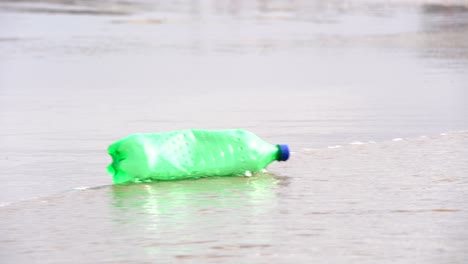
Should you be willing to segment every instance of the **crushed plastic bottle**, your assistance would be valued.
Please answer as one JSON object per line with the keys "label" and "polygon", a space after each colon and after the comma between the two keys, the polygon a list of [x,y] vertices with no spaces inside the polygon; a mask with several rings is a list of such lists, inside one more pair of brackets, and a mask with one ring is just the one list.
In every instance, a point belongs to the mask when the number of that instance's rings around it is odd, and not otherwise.
{"label": "crushed plastic bottle", "polygon": [[121,139],[109,146],[108,153],[112,156],[113,162],[107,168],[108,173],[112,176],[115,184],[135,182],[147,182],[161,180],[168,180],[191,179],[214,176],[223,176],[246,175],[246,173],[254,173],[266,168],[273,161],[286,161],[289,157],[289,150],[287,145],[273,145],[264,141],[252,133],[244,130],[184,130],[182,131],[155,133],[143,133],[133,134]]}

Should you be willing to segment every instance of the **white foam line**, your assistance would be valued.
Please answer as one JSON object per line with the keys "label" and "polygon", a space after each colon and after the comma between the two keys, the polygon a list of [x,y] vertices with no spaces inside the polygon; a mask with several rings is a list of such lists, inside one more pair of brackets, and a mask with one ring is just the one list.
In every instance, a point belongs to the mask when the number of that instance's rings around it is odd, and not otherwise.
{"label": "white foam line", "polygon": [[92,187],[84,186],[81,186],[73,188],[73,190],[87,190],[91,188]]}
{"label": "white foam line", "polygon": [[[394,142],[404,141],[408,140],[409,141],[417,139],[429,139],[433,137],[434,136],[421,135],[419,136],[408,138],[394,138],[390,140]],[[388,140],[380,141],[376,142],[376,141],[371,140],[366,142],[358,141],[354,141],[348,144],[351,145],[361,145],[376,144],[388,142]],[[455,133],[468,133],[468,130],[458,130],[460,131],[445,132],[438,135],[443,136],[449,135]],[[329,149],[333,149],[340,148],[343,146],[339,145],[333,145],[326,147]],[[297,152],[300,153],[309,152],[313,150],[313,149],[308,148],[304,148],[301,152]]]}
{"label": "white foam line", "polygon": [[15,205],[27,202],[36,202],[47,203],[48,201],[42,199],[48,199],[58,196],[56,195],[61,195],[74,191],[94,190],[104,188],[111,186],[113,186],[113,184],[109,184],[111,185],[101,185],[92,187],[88,187],[84,186],[72,188],[73,189],[63,190],[55,193],[42,196],[36,196],[24,199],[21,199],[17,201],[9,202],[0,202],[0,208],[3,207]]}

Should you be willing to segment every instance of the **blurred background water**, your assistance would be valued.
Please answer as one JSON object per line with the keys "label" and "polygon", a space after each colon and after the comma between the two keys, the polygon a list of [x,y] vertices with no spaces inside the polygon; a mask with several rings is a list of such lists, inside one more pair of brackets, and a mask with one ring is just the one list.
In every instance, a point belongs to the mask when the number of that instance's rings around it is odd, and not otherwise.
{"label": "blurred background water", "polygon": [[[5,263],[173,263],[291,263],[466,263],[468,259],[468,214],[466,210],[468,199],[468,119],[467,115],[468,57],[468,1],[357,1],[341,0],[319,1],[170,1],[0,0],[0,178],[2,182],[0,189],[0,262]],[[131,133],[168,131],[188,128],[218,129],[239,128],[249,130],[272,143],[289,143],[294,153],[289,163],[272,164],[268,173],[248,178],[223,178],[123,186],[114,186],[104,170],[110,160],[105,151],[110,143]]]}

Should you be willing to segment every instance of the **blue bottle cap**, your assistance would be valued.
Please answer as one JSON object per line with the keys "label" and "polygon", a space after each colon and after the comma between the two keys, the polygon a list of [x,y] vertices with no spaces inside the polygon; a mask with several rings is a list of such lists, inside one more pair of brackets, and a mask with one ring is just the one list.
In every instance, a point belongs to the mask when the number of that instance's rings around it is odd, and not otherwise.
{"label": "blue bottle cap", "polygon": [[288,145],[282,144],[278,144],[279,153],[278,158],[279,161],[284,161],[288,160],[290,154],[289,153],[289,149]]}

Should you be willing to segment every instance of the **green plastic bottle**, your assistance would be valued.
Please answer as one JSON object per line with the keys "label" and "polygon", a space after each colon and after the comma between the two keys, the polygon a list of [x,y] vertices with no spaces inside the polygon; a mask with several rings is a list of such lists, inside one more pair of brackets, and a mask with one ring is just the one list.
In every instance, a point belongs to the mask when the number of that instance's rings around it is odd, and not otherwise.
{"label": "green plastic bottle", "polygon": [[287,145],[271,145],[250,132],[241,130],[184,130],[182,131],[155,133],[143,133],[133,134],[117,141],[108,147],[108,153],[112,156],[113,162],[108,166],[107,171],[113,178],[115,184],[134,182],[147,182],[159,180],[168,180],[191,179],[204,177],[242,175],[259,171],[275,160],[284,161],[289,158],[289,150]]}

